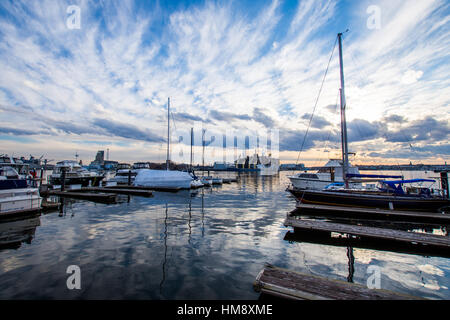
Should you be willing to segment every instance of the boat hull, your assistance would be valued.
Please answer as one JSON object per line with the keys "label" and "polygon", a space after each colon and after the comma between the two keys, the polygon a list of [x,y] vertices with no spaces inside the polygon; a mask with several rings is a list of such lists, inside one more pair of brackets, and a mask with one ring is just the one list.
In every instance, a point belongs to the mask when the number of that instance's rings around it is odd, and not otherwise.
{"label": "boat hull", "polygon": [[42,199],[39,194],[39,190],[35,188],[23,188],[19,189],[1,190],[0,193],[0,217],[6,215],[18,212],[23,212],[35,210],[40,210],[41,208]]}
{"label": "boat hull", "polygon": [[[94,176],[92,177],[80,177],[66,178],[65,181],[65,185],[82,185],[82,187],[86,187],[90,185],[93,186],[99,186],[104,177],[102,176]],[[60,177],[51,177],[50,180],[50,184],[55,185],[62,185]]]}
{"label": "boat hull", "polygon": [[373,194],[339,191],[322,191],[310,190],[288,189],[300,202],[308,204],[315,204],[337,206],[375,208],[391,210],[403,210],[433,212],[447,211],[450,210],[450,200],[442,198],[423,198],[411,196],[403,196],[387,195]]}

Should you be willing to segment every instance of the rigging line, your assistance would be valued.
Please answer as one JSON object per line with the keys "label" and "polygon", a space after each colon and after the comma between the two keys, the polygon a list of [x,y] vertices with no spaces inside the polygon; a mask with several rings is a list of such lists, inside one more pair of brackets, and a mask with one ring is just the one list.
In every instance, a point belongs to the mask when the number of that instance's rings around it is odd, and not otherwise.
{"label": "rigging line", "polygon": [[313,111],[309,120],[309,122],[303,141],[297,158],[296,165],[297,165],[300,158],[301,153],[303,150],[304,146],[309,130],[316,109],[323,87],[329,68],[335,49],[338,38],[337,36],[328,62],[328,63],[320,88],[313,110]]}
{"label": "rigging line", "polygon": [[[328,135],[326,140],[325,142],[324,151],[327,151],[328,149],[328,145],[330,141],[330,138],[332,131],[331,127],[329,131],[328,130]],[[339,96],[340,94],[340,90],[338,90],[338,91],[335,104],[335,108],[333,112],[334,113],[336,113],[338,105]],[[318,159],[320,160],[319,164],[322,163],[323,160],[321,159],[325,158],[325,156]],[[328,158],[330,158],[329,156],[328,154]]]}

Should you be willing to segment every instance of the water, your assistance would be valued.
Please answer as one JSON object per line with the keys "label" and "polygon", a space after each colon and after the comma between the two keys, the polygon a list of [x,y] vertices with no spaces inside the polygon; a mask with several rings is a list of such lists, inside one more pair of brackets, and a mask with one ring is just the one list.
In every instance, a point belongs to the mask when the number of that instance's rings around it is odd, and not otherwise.
{"label": "water", "polygon": [[[262,177],[252,174],[243,175],[240,182],[202,190],[195,194],[186,191],[175,194],[155,192],[153,198],[132,197],[122,196],[123,203],[110,205],[81,201],[71,201],[65,204],[63,215],[56,212],[25,220],[0,224],[0,239],[7,234],[22,237],[16,245],[2,246],[0,250],[0,299],[256,299],[260,296],[252,290],[253,281],[266,262],[277,266],[334,279],[347,280],[349,269],[348,248],[314,243],[287,241],[283,238],[291,229],[283,226],[286,214],[294,209],[295,201],[286,190],[289,172],[281,172],[277,177]],[[365,285],[369,276],[368,267],[375,265],[381,269],[381,288],[436,299],[450,299],[450,259],[355,248],[353,282]],[[66,284],[69,275],[65,272],[69,265],[78,265],[81,270],[81,290],[68,290]]]}

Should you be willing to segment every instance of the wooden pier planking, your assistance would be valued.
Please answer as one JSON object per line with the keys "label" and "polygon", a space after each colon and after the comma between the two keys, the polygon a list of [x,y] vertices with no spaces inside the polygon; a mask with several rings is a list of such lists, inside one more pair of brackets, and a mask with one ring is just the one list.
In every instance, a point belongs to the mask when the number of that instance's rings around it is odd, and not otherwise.
{"label": "wooden pier planking", "polygon": [[116,196],[115,194],[107,193],[96,193],[74,192],[50,190],[49,192],[48,190],[48,195],[52,195],[62,197],[72,198],[76,199],[87,200],[96,202],[109,203],[115,203],[116,201]]}
{"label": "wooden pier planking", "polygon": [[375,209],[371,208],[349,207],[322,205],[309,204],[301,203],[297,203],[296,207],[299,209],[304,209],[309,211],[326,212],[333,212],[361,214],[368,214],[389,216],[407,218],[413,218],[416,220],[439,221],[446,222],[450,223],[450,214],[445,214],[433,212],[406,211],[396,210]]}
{"label": "wooden pier planking", "polygon": [[402,231],[398,230],[361,226],[336,223],[314,220],[315,221],[298,219],[288,216],[285,221],[285,226],[291,226],[295,228],[318,231],[342,233],[365,237],[376,238],[380,239],[412,243],[417,243],[445,248],[450,248],[450,237],[420,233]]}
{"label": "wooden pier planking", "polygon": [[[105,188],[116,189],[120,189],[139,190],[157,191],[168,192],[177,192],[184,189],[178,188],[170,188],[152,187],[136,186],[124,184],[119,184],[115,186],[109,186]],[[188,190],[190,189],[185,189]]]}
{"label": "wooden pier planking", "polygon": [[153,195],[152,191],[148,190],[122,188],[100,187],[85,187],[81,189],[81,191],[98,192],[115,193],[120,194],[133,195],[138,196],[149,197],[153,196]]}
{"label": "wooden pier planking", "polygon": [[294,300],[416,300],[420,298],[380,289],[370,289],[363,285],[346,282],[338,280],[332,280],[321,277],[315,275],[305,274],[276,267],[270,265],[266,265],[263,270],[259,273],[255,281],[254,286],[255,291],[274,296]]}

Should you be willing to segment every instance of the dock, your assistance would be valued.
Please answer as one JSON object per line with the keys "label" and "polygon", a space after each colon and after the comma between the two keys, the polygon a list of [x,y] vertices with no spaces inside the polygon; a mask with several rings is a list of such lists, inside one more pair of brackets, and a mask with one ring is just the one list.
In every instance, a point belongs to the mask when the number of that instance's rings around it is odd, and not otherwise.
{"label": "dock", "polygon": [[285,221],[285,226],[290,226],[299,229],[323,232],[331,232],[347,234],[363,237],[379,239],[395,242],[400,242],[413,243],[441,248],[448,250],[450,247],[450,237],[423,233],[410,232],[383,228],[337,223],[315,220],[309,220],[297,219],[291,216],[288,216]]}
{"label": "dock", "polygon": [[419,298],[381,289],[370,289],[363,285],[337,280],[332,280],[309,274],[305,274],[276,267],[270,265],[266,265],[256,278],[254,285],[254,291],[280,298],[292,300],[418,300]]}
{"label": "dock", "polygon": [[86,200],[95,202],[106,203],[110,204],[111,203],[116,203],[116,196],[115,194],[107,193],[93,193],[79,192],[61,191],[53,190],[49,190],[48,195],[56,196],[61,197],[78,199],[82,200]]}
{"label": "dock", "polygon": [[123,184],[119,184],[115,186],[109,186],[105,188],[112,189],[120,189],[139,190],[156,191],[167,192],[177,192],[184,189],[178,188],[171,188],[151,187],[137,186],[131,185]]}
{"label": "dock", "polygon": [[114,193],[119,194],[132,195],[146,197],[151,197],[153,196],[153,192],[149,190],[141,189],[118,188],[107,187],[85,187],[80,190],[83,192],[95,192]]}
{"label": "dock", "polygon": [[372,217],[375,216],[383,216],[387,218],[394,218],[404,220],[416,221],[439,222],[450,223],[450,214],[439,213],[435,212],[404,211],[398,210],[391,210],[368,208],[339,206],[321,205],[297,203],[296,207],[303,211],[319,213],[324,213],[332,215],[352,215],[361,217],[368,216]]}

